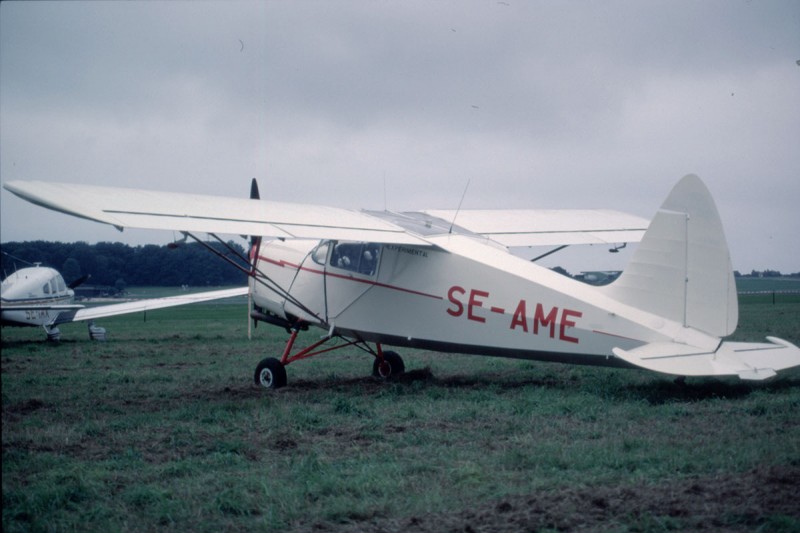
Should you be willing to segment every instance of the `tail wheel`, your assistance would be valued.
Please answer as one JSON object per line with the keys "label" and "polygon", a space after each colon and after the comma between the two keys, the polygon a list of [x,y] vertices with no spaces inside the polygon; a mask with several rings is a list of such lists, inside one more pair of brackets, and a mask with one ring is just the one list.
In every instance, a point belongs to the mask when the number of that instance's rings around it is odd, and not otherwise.
{"label": "tail wheel", "polygon": [[256,368],[254,376],[255,384],[268,389],[277,389],[283,387],[287,384],[287,376],[285,368],[281,362],[275,358],[265,358],[260,362]]}
{"label": "tail wheel", "polygon": [[385,351],[383,354],[383,361],[380,357],[376,357],[373,366],[373,376],[385,379],[394,376],[401,374],[405,371],[404,363],[401,357],[396,352],[390,351]]}

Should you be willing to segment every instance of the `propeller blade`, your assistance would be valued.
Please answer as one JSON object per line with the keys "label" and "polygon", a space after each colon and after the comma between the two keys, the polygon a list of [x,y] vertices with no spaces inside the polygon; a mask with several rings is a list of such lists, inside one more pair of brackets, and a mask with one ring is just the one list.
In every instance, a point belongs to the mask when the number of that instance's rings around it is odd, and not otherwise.
{"label": "propeller blade", "polygon": [[256,178],[252,178],[251,185],[250,195],[250,199],[254,199],[256,200],[260,199],[260,196]]}
{"label": "propeller blade", "polygon": [[68,288],[70,289],[74,289],[82,284],[88,280],[91,276],[90,274],[86,274],[68,284]]}
{"label": "propeller blade", "polygon": [[[255,200],[260,200],[260,195],[256,178],[252,178],[250,192],[250,199]],[[251,248],[253,248],[260,244],[260,237],[253,235],[250,238]]]}

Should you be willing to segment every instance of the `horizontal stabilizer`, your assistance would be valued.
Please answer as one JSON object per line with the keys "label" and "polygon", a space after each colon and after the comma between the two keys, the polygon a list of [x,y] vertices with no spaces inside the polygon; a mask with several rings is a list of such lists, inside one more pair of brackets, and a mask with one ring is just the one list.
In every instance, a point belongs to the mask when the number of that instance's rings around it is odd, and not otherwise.
{"label": "horizontal stabilizer", "polygon": [[800,348],[786,341],[773,337],[767,337],[768,343],[723,342],[715,351],[709,351],[685,344],[671,343],[655,343],[647,344],[631,350],[613,349],[614,355],[636,366],[654,371],[681,376],[713,376],[736,375],[745,380],[761,380],[774,376],[778,371],[800,365]]}

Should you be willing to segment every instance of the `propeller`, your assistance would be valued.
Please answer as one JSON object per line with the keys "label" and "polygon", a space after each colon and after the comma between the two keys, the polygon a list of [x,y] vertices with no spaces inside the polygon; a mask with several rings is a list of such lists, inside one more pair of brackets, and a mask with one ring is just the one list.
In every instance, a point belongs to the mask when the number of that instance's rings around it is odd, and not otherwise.
{"label": "propeller", "polygon": [[67,285],[69,289],[74,289],[87,281],[91,277],[90,273],[82,276],[71,282]]}
{"label": "propeller", "polygon": [[[250,237],[250,259],[251,275],[255,275],[256,264],[261,242],[261,237],[252,235]],[[252,308],[252,293],[254,286],[254,282],[248,292],[248,339],[251,340],[251,331],[254,323],[257,324],[255,320],[250,319],[249,314]],[[250,190],[250,200],[261,200],[256,178],[252,178]]]}
{"label": "propeller", "polygon": [[256,178],[252,178],[251,184],[250,195],[250,199],[259,200],[260,196]]}

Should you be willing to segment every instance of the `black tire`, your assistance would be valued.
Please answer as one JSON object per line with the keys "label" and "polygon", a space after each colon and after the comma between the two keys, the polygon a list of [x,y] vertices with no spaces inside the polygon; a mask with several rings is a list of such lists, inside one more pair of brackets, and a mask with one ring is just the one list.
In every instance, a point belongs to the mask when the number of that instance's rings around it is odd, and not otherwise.
{"label": "black tire", "polygon": [[385,364],[382,369],[380,359],[376,356],[373,366],[373,376],[384,379],[397,376],[401,374],[405,371],[404,363],[400,355],[392,351],[385,351],[383,354],[383,359]]}
{"label": "black tire", "polygon": [[283,387],[287,384],[287,374],[284,366],[277,358],[264,358],[258,365],[255,370],[254,379],[256,385],[269,389],[277,389]]}

